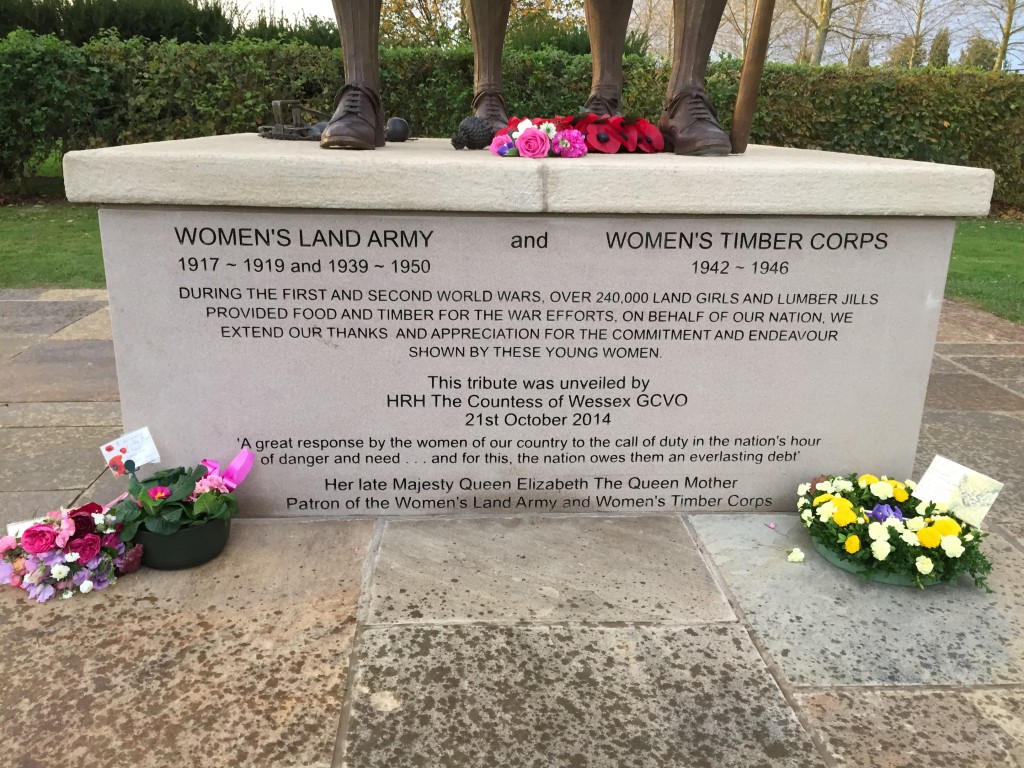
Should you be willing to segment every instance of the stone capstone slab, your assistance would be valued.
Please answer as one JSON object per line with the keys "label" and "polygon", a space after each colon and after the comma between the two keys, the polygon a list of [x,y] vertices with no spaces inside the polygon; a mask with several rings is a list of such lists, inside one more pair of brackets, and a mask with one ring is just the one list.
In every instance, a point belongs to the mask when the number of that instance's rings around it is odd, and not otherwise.
{"label": "stone capstone slab", "polygon": [[672,154],[603,156],[595,153],[573,163],[558,159],[526,162],[494,157],[488,152],[455,152],[446,139],[422,139],[370,152],[325,152],[312,142],[267,141],[251,133],[71,152],[64,157],[64,178],[69,201],[111,204],[181,205],[427,211],[471,211],[513,213],[722,214],[941,216],[986,215],[995,178],[990,170],[786,148],[751,146],[744,155],[721,158],[680,157]]}
{"label": "stone capstone slab", "polygon": [[359,665],[355,674],[352,705],[342,766],[353,768],[528,766],[587,766],[595,768],[665,768],[681,766],[737,766],[771,768],[824,765],[742,628],[729,625],[689,627],[501,626],[397,626],[366,629],[358,638]]}
{"label": "stone capstone slab", "polygon": [[107,591],[36,605],[20,589],[0,589],[0,674],[6,682],[0,691],[1,729],[6,764],[23,766],[54,764],[53,719],[39,715],[60,706],[60,762],[101,767],[229,766],[330,767],[340,716],[362,567],[373,524],[369,521],[292,523],[287,526],[235,520],[227,550],[213,562],[188,571],[162,572],[147,569],[123,578]]}
{"label": "stone capstone slab", "polygon": [[[1024,591],[1024,555],[994,533],[986,540],[985,551],[994,565],[989,580],[996,593],[988,595],[965,578],[963,585],[932,587],[924,590],[873,583],[835,568],[814,552],[809,537],[795,514],[775,517],[776,529],[769,529],[762,515],[695,515],[691,519],[700,541],[737,602],[742,615],[787,680],[796,686],[855,685],[972,685],[1024,683],[1024,607],[1016,597]],[[786,553],[795,546],[807,552],[804,563],[788,563]]]}
{"label": "stone capstone slab", "polygon": [[368,619],[369,623],[394,623],[486,621],[664,621],[690,624],[736,619],[680,520],[674,517],[615,518],[583,517],[566,519],[526,518],[386,522],[372,584]]}
{"label": "stone capstone slab", "polygon": [[969,691],[847,690],[796,693],[796,699],[815,732],[821,734],[827,749],[837,765],[843,768],[986,768],[1024,765],[1024,694],[1016,691],[994,690]]}

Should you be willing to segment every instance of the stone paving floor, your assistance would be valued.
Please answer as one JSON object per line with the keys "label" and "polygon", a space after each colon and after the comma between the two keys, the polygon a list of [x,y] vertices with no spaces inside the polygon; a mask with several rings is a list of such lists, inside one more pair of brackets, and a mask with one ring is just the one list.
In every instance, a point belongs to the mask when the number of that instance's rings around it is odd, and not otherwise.
{"label": "stone paving floor", "polygon": [[[810,555],[798,566],[783,557],[792,546],[811,548],[794,515],[547,516],[459,520],[237,521],[227,551],[213,563],[184,573],[143,570],[101,595],[37,606],[15,589],[0,589],[0,764],[15,766],[258,766],[627,768],[722,766],[1024,766],[1024,354],[1024,328],[958,303],[945,302],[914,476],[939,452],[1007,483],[990,518],[993,596],[966,586],[918,591],[862,583]],[[97,446],[121,428],[108,313],[103,291],[0,291],[0,524],[63,505],[114,498],[121,486],[98,467]]]}

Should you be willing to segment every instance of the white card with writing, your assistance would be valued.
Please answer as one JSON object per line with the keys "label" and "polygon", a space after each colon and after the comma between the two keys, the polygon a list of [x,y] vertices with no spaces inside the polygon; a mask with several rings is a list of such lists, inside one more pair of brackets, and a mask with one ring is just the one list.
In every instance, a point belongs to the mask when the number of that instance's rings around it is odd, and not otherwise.
{"label": "white card with writing", "polygon": [[146,464],[160,462],[160,455],[147,426],[103,444],[101,450],[105,462],[115,476],[123,476],[126,472],[125,461],[132,460],[137,468]]}
{"label": "white card with writing", "polygon": [[34,520],[27,520],[25,521],[18,521],[7,524],[6,529],[8,535],[16,538],[22,534],[25,530],[33,525],[38,521]]}
{"label": "white card with writing", "polygon": [[930,501],[938,503],[947,503],[956,516],[970,524],[979,527],[1003,487],[1002,483],[943,457],[935,455],[929,467],[913,492],[913,496],[923,501]]}

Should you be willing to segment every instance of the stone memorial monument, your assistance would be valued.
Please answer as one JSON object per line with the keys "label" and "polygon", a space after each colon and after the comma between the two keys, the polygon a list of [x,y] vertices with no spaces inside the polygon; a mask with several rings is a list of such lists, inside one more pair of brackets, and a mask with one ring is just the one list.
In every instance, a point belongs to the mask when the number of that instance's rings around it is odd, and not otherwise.
{"label": "stone memorial monument", "polygon": [[426,139],[373,152],[324,152],[310,142],[266,142],[252,134],[74,152],[64,158],[68,199],[98,204],[125,430],[149,426],[168,466],[251,447],[259,462],[241,493],[243,514],[268,516],[477,515],[568,511],[634,514],[703,510],[791,510],[797,483],[822,471],[850,472],[869,467],[903,477],[912,467],[956,216],[986,213],[994,179],[990,170],[754,146],[744,156],[591,155],[575,161],[511,159],[454,151],[442,139]]}

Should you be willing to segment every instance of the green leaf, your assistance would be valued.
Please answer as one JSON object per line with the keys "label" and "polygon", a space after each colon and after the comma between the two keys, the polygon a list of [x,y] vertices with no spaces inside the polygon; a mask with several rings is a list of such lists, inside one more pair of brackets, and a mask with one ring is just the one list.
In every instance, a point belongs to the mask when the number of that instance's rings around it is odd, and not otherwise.
{"label": "green leaf", "polygon": [[150,517],[145,520],[145,525],[146,529],[154,533],[166,535],[174,533],[180,529],[180,523],[172,522],[168,521],[161,517]]}
{"label": "green leaf", "polygon": [[121,532],[120,539],[123,542],[129,542],[134,539],[141,521],[136,521],[125,525]]}
{"label": "green leaf", "polygon": [[177,502],[183,500],[193,493],[196,481],[189,475],[182,475],[171,487],[171,494],[167,500],[169,502]]}

